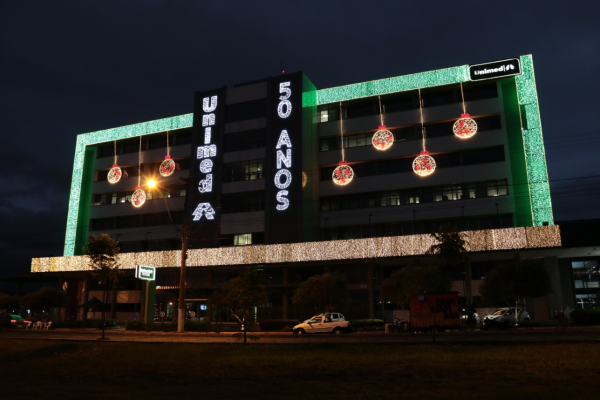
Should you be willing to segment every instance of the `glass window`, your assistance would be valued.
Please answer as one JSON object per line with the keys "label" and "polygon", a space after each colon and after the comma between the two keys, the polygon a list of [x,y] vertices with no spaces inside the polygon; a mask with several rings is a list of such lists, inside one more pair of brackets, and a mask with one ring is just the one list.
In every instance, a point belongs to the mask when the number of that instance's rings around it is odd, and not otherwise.
{"label": "glass window", "polygon": [[252,235],[253,234],[249,233],[248,234],[244,234],[234,235],[234,245],[248,245],[252,244]]}

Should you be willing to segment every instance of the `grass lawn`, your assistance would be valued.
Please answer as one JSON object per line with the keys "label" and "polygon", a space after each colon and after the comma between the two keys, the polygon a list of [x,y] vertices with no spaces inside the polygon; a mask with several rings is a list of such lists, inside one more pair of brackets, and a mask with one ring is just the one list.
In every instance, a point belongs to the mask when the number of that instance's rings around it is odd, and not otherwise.
{"label": "grass lawn", "polygon": [[497,344],[476,345],[458,344],[418,344],[300,344],[282,345],[260,344],[214,344],[94,342],[78,342],[8,339],[0,341],[0,399],[41,398],[94,399],[99,398],[146,398],[169,399],[181,398],[220,399],[357,399],[396,398],[421,399],[434,398],[455,399],[485,398],[518,399],[596,399],[600,389],[600,344],[581,343]]}

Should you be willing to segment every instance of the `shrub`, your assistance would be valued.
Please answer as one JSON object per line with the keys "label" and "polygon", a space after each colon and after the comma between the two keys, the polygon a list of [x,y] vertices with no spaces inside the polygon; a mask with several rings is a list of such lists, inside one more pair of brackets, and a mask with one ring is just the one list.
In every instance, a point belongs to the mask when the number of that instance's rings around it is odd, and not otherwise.
{"label": "shrub", "polygon": [[361,320],[353,320],[352,323],[353,328],[358,331],[362,331],[383,330],[384,328],[384,321],[380,319],[365,319]]}
{"label": "shrub", "polygon": [[292,327],[300,323],[301,322],[297,320],[283,319],[275,319],[271,320],[264,320],[259,323],[261,331],[280,331],[287,330],[291,331]]}
{"label": "shrub", "polygon": [[575,310],[570,313],[570,319],[574,324],[581,325],[600,325],[600,308],[595,308],[593,309],[579,309]]}

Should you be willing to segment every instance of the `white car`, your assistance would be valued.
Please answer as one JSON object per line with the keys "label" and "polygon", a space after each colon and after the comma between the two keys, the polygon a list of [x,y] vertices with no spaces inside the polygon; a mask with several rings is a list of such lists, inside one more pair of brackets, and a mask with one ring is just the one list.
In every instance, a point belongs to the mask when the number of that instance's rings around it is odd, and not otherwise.
{"label": "white car", "polygon": [[[500,327],[503,325],[514,325],[516,320],[515,317],[515,308],[500,308],[495,311],[490,315],[488,315],[484,318],[483,323],[484,327],[488,327],[491,328]],[[518,315],[519,323],[528,322],[530,321],[530,317],[529,313],[525,310],[518,308]]]}
{"label": "white car", "polygon": [[344,315],[337,313],[325,313],[316,315],[298,325],[294,326],[293,331],[294,334],[325,333],[336,333],[334,334],[349,333],[352,331],[351,323],[345,319]]}

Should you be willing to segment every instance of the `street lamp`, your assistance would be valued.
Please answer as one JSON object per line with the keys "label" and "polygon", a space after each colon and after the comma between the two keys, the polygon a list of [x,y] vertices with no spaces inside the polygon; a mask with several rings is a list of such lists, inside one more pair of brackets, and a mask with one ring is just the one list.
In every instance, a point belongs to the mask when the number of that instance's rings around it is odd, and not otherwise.
{"label": "street lamp", "polygon": [[[179,287],[178,314],[177,320],[178,322],[178,326],[177,333],[184,333],[185,311],[185,298],[186,276],[187,245],[188,243],[188,222],[187,213],[188,209],[189,179],[187,178],[180,177],[186,184],[186,194],[184,198],[184,214],[182,234],[181,241],[182,241],[181,252],[180,282]],[[152,188],[158,187],[156,181],[152,179],[147,181],[147,187]],[[163,196],[169,217],[173,225],[174,225],[166,198]]]}

